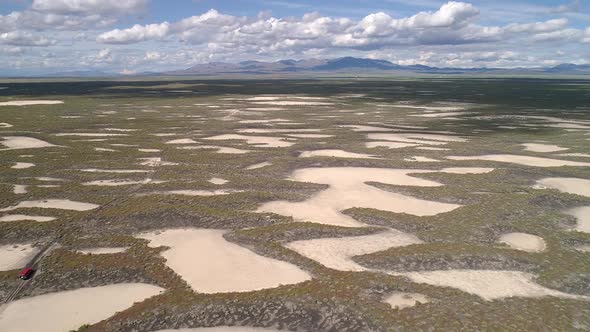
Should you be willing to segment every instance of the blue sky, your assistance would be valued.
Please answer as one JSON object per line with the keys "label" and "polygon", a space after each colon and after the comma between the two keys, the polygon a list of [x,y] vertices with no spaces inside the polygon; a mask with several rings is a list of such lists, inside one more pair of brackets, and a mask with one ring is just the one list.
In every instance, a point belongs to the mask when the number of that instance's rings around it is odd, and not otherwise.
{"label": "blue sky", "polygon": [[26,74],[73,70],[98,70],[112,72],[130,72],[176,69],[213,61],[233,62],[252,59],[270,61],[286,58],[331,58],[348,55],[384,59],[401,64],[466,67],[490,67],[547,66],[565,62],[590,63],[590,4],[584,1],[518,0],[480,1],[392,0],[355,1],[351,0],[297,1],[271,0],[0,0],[0,64],[0,74]]}

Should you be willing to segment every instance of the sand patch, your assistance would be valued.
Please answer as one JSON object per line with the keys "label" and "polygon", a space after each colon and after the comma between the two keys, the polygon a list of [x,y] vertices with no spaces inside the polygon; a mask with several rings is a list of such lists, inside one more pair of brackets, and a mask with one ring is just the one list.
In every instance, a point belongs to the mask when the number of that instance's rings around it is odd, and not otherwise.
{"label": "sand patch", "polygon": [[161,150],[159,149],[138,149],[139,152],[150,153],[154,153],[161,152]]}
{"label": "sand patch", "polygon": [[140,185],[153,183],[156,184],[165,182],[163,181],[155,181],[151,179],[146,179],[142,180],[100,180],[82,183],[82,185],[89,186],[110,186],[108,187],[117,186]]}
{"label": "sand patch", "polygon": [[377,141],[375,142],[366,142],[365,145],[367,148],[371,148],[384,147],[390,149],[396,149],[410,147],[414,147],[418,145],[416,144],[408,143],[404,143],[389,141]]}
{"label": "sand patch", "polygon": [[54,134],[54,136],[62,137],[67,136],[90,137],[119,137],[128,136],[127,134],[107,133],[57,133],[59,134]]}
{"label": "sand patch", "polygon": [[452,287],[468,293],[476,295],[488,301],[511,297],[528,297],[537,298],[547,296],[551,296],[564,298],[583,299],[587,297],[564,293],[543,287],[537,284],[533,281],[533,275],[525,272],[509,271],[483,270],[441,270],[437,271],[418,272],[400,273],[393,273],[391,274],[405,276],[410,278],[413,282],[426,284],[443,287]]}
{"label": "sand patch", "polygon": [[21,101],[16,101],[0,102],[0,106],[23,106],[42,105],[50,105],[61,104],[65,103],[63,101],[55,100],[19,100]]}
{"label": "sand patch", "polygon": [[49,143],[35,138],[29,137],[11,136],[3,137],[3,141],[0,142],[3,145],[7,148],[1,150],[24,149],[41,148],[54,147],[55,145]]}
{"label": "sand patch", "polygon": [[50,332],[61,332],[75,330],[85,324],[94,324],[130,307],[136,302],[140,302],[145,299],[161,293],[163,289],[153,285],[138,283],[129,283],[79,289],[48,294],[21,299],[2,306],[2,314],[0,314],[0,330],[4,331],[19,332],[39,331]]}
{"label": "sand patch", "polygon": [[58,209],[78,211],[86,211],[94,209],[99,207],[99,205],[89,203],[79,202],[69,200],[55,199],[50,199],[46,200],[42,200],[26,201],[21,202],[16,205],[5,208],[0,210],[0,212],[11,211],[22,208],[33,208],[54,209]]}
{"label": "sand patch", "polygon": [[57,219],[53,217],[39,216],[34,216],[19,214],[15,214],[11,215],[7,215],[0,217],[0,222],[4,222],[23,221],[27,221],[46,222],[55,220]]}
{"label": "sand patch", "polygon": [[339,127],[347,128],[351,128],[353,131],[358,132],[384,132],[399,131],[399,129],[381,127],[362,125],[344,125]]}
{"label": "sand patch", "polygon": [[334,103],[326,102],[316,102],[294,101],[280,101],[276,100],[278,101],[258,101],[253,103],[260,105],[281,106],[327,106],[334,105]]}
{"label": "sand patch", "polygon": [[124,252],[130,248],[131,247],[113,247],[109,248],[91,248],[79,250],[76,251],[83,254],[94,254],[92,255],[101,254],[111,254],[120,253]]}
{"label": "sand patch", "polygon": [[447,148],[429,147],[422,147],[420,146],[415,148],[419,150],[434,151],[447,151],[451,150]]}
{"label": "sand patch", "polygon": [[246,170],[252,170],[261,168],[265,167],[270,166],[273,164],[269,162],[261,162],[263,163],[259,163],[251,165],[247,167],[246,166]]}
{"label": "sand patch", "polygon": [[214,149],[216,153],[229,154],[244,154],[252,152],[251,150],[247,150],[234,148],[219,146],[205,145],[201,145],[203,146],[189,146],[181,147],[180,149],[192,150],[205,149]]}
{"label": "sand patch", "polygon": [[564,213],[573,216],[577,219],[577,224],[575,230],[586,233],[590,233],[590,205],[585,207],[580,207],[568,210]]}
{"label": "sand patch", "polygon": [[273,119],[267,119],[247,120],[242,120],[237,123],[246,124],[261,124],[270,123],[283,122],[287,122],[290,120],[286,119],[277,118]]}
{"label": "sand patch", "polygon": [[303,158],[318,157],[326,157],[345,158],[368,159],[375,159],[376,157],[372,155],[358,153],[348,152],[343,150],[335,149],[326,149],[324,150],[304,151],[298,156]]}
{"label": "sand patch", "polygon": [[130,170],[110,169],[81,169],[79,170],[83,172],[96,173],[108,173],[123,174],[142,173],[153,172],[150,170],[136,170],[128,169]]}
{"label": "sand patch", "polygon": [[558,154],[557,156],[573,157],[590,158],[590,154],[580,153],[565,153],[563,154]]}
{"label": "sand patch", "polygon": [[562,160],[527,156],[517,155],[504,154],[500,155],[493,155],[471,156],[448,156],[447,159],[461,161],[473,160],[490,161],[509,163],[535,167],[549,167],[572,166],[590,166],[590,163],[579,162]]}
{"label": "sand patch", "polygon": [[327,138],[334,137],[334,135],[320,134],[289,134],[285,135],[285,136],[297,138]]}
{"label": "sand patch", "polygon": [[116,152],[117,150],[107,148],[103,148],[95,147],[94,150],[98,152]]}
{"label": "sand patch", "polygon": [[180,164],[173,162],[168,162],[162,161],[162,158],[158,157],[152,157],[150,158],[140,158],[138,159],[142,161],[138,164],[145,166],[151,167],[168,166],[175,166]]}
{"label": "sand patch", "polygon": [[568,150],[568,148],[563,148],[556,145],[552,145],[535,143],[524,143],[526,144],[521,144],[525,149],[527,151],[544,153],[555,152],[561,151]]}
{"label": "sand patch", "polygon": [[583,179],[577,178],[543,178],[545,179],[538,180],[535,188],[540,189],[550,188],[558,190],[562,192],[579,195],[583,196],[590,197],[590,180]]}
{"label": "sand patch", "polygon": [[468,167],[450,167],[448,168],[444,168],[440,171],[442,172],[452,174],[482,174],[489,173],[495,170],[494,168],[490,168]]}
{"label": "sand patch", "polygon": [[[150,240],[150,247],[167,246],[172,248],[161,253],[168,266],[179,274],[197,292],[205,293],[238,292],[251,291],[276,287],[283,285],[300,283],[311,279],[310,275],[292,264],[258,255],[247,249],[227,241],[223,238],[224,230],[199,229],[175,229],[161,232],[141,234],[136,237]],[[190,260],[191,264],[187,264]]]}
{"label": "sand patch", "polygon": [[418,199],[400,194],[381,190],[364,183],[372,181],[395,185],[435,187],[442,185],[436,182],[413,177],[407,174],[414,173],[424,173],[433,171],[373,168],[337,167],[335,168],[309,168],[296,170],[289,179],[294,181],[309,182],[329,185],[328,189],[320,192],[303,202],[277,201],[265,203],[256,212],[271,212],[286,216],[291,216],[295,221],[310,222],[341,226],[357,227],[365,225],[341,213],[341,211],[354,207],[370,208],[399,213],[406,213],[419,216],[433,215],[453,210],[461,206]]}
{"label": "sand patch", "polygon": [[198,144],[198,142],[197,142],[192,139],[177,139],[175,140],[168,141],[164,144]]}
{"label": "sand patch", "polygon": [[386,297],[383,301],[388,304],[394,309],[402,309],[412,307],[418,304],[425,304],[431,301],[425,295],[417,293],[396,292]]}
{"label": "sand patch", "polygon": [[211,136],[213,137],[202,138],[205,140],[245,140],[249,145],[253,145],[259,147],[289,147],[295,144],[291,142],[284,141],[284,138],[275,137],[257,136],[252,136],[232,134],[223,134],[225,135]]}
{"label": "sand patch", "polygon": [[10,128],[14,126],[8,123],[0,123],[0,128]]}
{"label": "sand patch", "polygon": [[411,156],[413,157],[408,157],[403,159],[404,161],[413,162],[440,162],[440,160],[438,160],[422,156]]}
{"label": "sand patch", "polygon": [[17,184],[13,185],[13,193],[16,194],[24,194],[28,192],[27,189],[28,186],[26,185],[22,185]]}
{"label": "sand patch", "polygon": [[370,270],[354,262],[351,258],[355,256],[373,253],[395,247],[404,246],[414,244],[423,243],[417,237],[395,230],[390,230],[376,234],[363,236],[335,238],[326,238],[296,241],[287,244],[284,246],[290,249],[329,268],[342,271],[366,271]]}
{"label": "sand patch", "polygon": [[546,244],[542,237],[524,233],[509,233],[507,234],[503,234],[498,240],[498,242],[506,244],[513,249],[520,250],[528,252],[543,252],[546,248]]}
{"label": "sand patch", "polygon": [[237,132],[242,133],[258,133],[263,134],[284,133],[307,133],[312,132],[310,133],[322,131],[320,130],[322,129],[299,129],[295,128],[291,129],[276,129],[256,128],[251,128],[247,129],[241,129],[237,130]]}
{"label": "sand patch", "polygon": [[216,185],[222,185],[227,183],[230,181],[220,178],[212,178],[207,181],[209,182]]}
{"label": "sand patch", "polygon": [[33,248],[31,244],[12,244],[8,245],[0,246],[0,271],[6,271],[23,268],[37,253],[39,251],[37,248]]}

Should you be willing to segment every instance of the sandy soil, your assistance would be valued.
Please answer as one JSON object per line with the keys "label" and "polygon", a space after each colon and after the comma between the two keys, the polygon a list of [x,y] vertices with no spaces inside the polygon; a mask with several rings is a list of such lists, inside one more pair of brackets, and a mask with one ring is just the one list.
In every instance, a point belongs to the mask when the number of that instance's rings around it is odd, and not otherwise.
{"label": "sandy soil", "polygon": [[384,132],[399,131],[399,129],[381,127],[362,125],[344,125],[340,127],[347,128],[351,128],[353,131],[358,132]]}
{"label": "sandy soil", "polygon": [[156,332],[280,332],[280,330],[261,328],[248,327],[234,326],[221,326],[219,327],[196,328],[176,329],[171,329],[155,331]]}
{"label": "sandy soil", "polygon": [[227,183],[230,181],[220,178],[212,178],[207,181],[213,184],[220,185],[222,185]]}
{"label": "sandy soil", "polygon": [[61,104],[65,103],[63,101],[55,100],[22,100],[20,101],[16,101],[0,102],[0,106],[22,106],[41,105],[48,105]]}
{"label": "sandy soil", "polygon": [[95,147],[94,150],[98,152],[117,152],[117,150],[106,148]]}
{"label": "sandy soil", "polygon": [[500,155],[493,155],[471,156],[448,156],[447,159],[460,161],[471,160],[493,161],[498,162],[513,163],[527,166],[540,167],[549,167],[572,166],[590,166],[590,163],[570,161],[554,159],[518,155],[502,154]]}
{"label": "sandy soil", "polygon": [[590,206],[586,206],[584,207],[580,207],[568,210],[564,213],[573,216],[577,219],[577,224],[575,230],[586,233],[590,233]]}
{"label": "sandy soil", "polygon": [[91,248],[80,250],[76,251],[85,254],[109,254],[120,253],[124,252],[130,248],[128,247],[114,247],[110,248]]}
{"label": "sandy soil", "polygon": [[81,169],[79,170],[83,172],[98,173],[108,173],[125,174],[140,173],[144,173],[153,172],[150,170],[130,170],[132,169],[127,170],[107,169]]}
{"label": "sandy soil", "polygon": [[203,145],[201,146],[186,146],[179,149],[183,149],[189,150],[204,149],[212,149],[216,150],[216,153],[231,154],[244,154],[252,152],[251,150],[247,150],[234,148],[219,146],[207,145]]}
{"label": "sandy soil", "polygon": [[314,222],[331,225],[355,227],[364,225],[341,213],[343,210],[354,207],[372,208],[387,211],[412,214],[419,216],[432,215],[453,210],[461,206],[459,205],[442,203],[423,200],[391,192],[384,191],[364,183],[372,181],[396,185],[419,186],[433,187],[442,185],[439,183],[408,176],[409,173],[423,173],[432,171],[392,169],[341,167],[343,168],[311,168],[296,170],[289,179],[296,181],[329,184],[329,188],[316,194],[306,201],[300,202],[277,201],[265,203],[256,212],[270,212],[293,217],[295,221]]}
{"label": "sandy soil", "polygon": [[367,159],[375,159],[376,157],[372,155],[358,153],[348,152],[343,150],[333,149],[326,149],[324,150],[304,151],[298,156],[303,158],[316,157],[329,157],[344,158]]}
{"label": "sandy soil", "polygon": [[316,134],[289,134],[285,135],[285,136],[297,138],[327,138],[334,137],[334,135]]}
{"label": "sandy soil", "polygon": [[256,133],[263,134],[284,133],[309,133],[318,132],[322,130],[320,129],[299,129],[295,128],[291,129],[277,129],[257,128],[251,128],[247,129],[242,129],[236,130],[240,133]]}
{"label": "sandy soil", "polygon": [[55,145],[49,143],[35,138],[29,137],[11,136],[3,137],[3,141],[0,142],[0,144],[4,145],[7,149],[3,150],[12,149],[22,149],[39,148],[54,147]]}
{"label": "sandy soil", "polygon": [[58,219],[57,218],[44,216],[34,216],[19,214],[13,214],[9,215],[5,215],[1,217],[0,218],[0,222],[8,222],[26,220],[34,221],[39,222],[46,222],[54,220]]}
{"label": "sandy soil", "polygon": [[565,153],[563,154],[558,154],[557,156],[573,157],[590,158],[590,154],[580,153]]}
{"label": "sandy soil", "polygon": [[154,181],[151,179],[147,179],[143,180],[99,180],[88,182],[82,183],[82,185],[89,186],[120,186],[135,185],[142,184],[157,183],[161,183],[164,181]]}
{"label": "sandy soil", "polygon": [[15,165],[11,166],[12,169],[25,169],[30,168],[35,166],[35,164],[34,163],[20,162],[16,162]]}
{"label": "sandy soil", "polygon": [[447,168],[442,168],[441,172],[453,174],[483,174],[491,172],[495,170],[494,168],[488,168],[468,167],[451,167]]}
{"label": "sandy soil", "polygon": [[57,133],[59,134],[54,134],[54,136],[64,137],[65,136],[69,136],[88,137],[119,137],[128,136],[128,134],[108,133]]}
{"label": "sandy soil", "polygon": [[412,143],[430,145],[444,145],[450,142],[466,142],[467,140],[463,138],[448,135],[430,134],[423,134],[401,133],[380,134],[368,134],[367,136],[369,140],[384,141],[390,141],[408,143]]}
{"label": "sandy soil", "polygon": [[370,270],[354,262],[350,257],[381,251],[393,247],[406,246],[406,245],[422,243],[417,237],[395,230],[390,230],[383,232],[371,235],[351,237],[333,238],[326,238],[296,241],[286,244],[286,247],[327,267],[332,269],[344,271],[366,271]]}
{"label": "sandy soil", "polygon": [[552,145],[536,143],[524,143],[526,144],[521,144],[525,149],[527,151],[545,153],[555,152],[567,150],[569,149],[567,148],[560,147],[556,145]]}
{"label": "sandy soil", "polygon": [[402,275],[410,278],[413,282],[430,284],[435,286],[456,288],[465,292],[476,295],[485,300],[490,301],[510,297],[537,297],[552,296],[566,298],[583,298],[585,297],[564,293],[543,287],[537,284],[533,281],[534,276],[528,273],[515,271],[475,270],[441,270],[439,271],[416,272],[402,273],[391,273],[395,275]]}
{"label": "sandy soil", "polygon": [[14,126],[8,123],[0,123],[0,128],[10,128]]}
{"label": "sandy soil", "polygon": [[28,192],[27,189],[28,186],[26,185],[22,185],[17,184],[13,185],[13,193],[16,194],[24,194]]}
{"label": "sandy soil", "polygon": [[198,142],[197,142],[192,139],[177,139],[175,140],[168,141],[164,144],[198,144]]}
{"label": "sandy soil", "polygon": [[254,164],[247,167],[246,166],[246,170],[252,170],[261,168],[265,167],[270,166],[273,164],[269,162],[261,162],[263,163]]}
{"label": "sandy soil", "polygon": [[161,152],[161,150],[159,149],[143,149],[142,148],[138,149],[139,152],[150,153],[154,153]]}
{"label": "sandy soil", "polygon": [[205,140],[245,140],[248,144],[253,145],[259,147],[289,147],[295,144],[291,142],[284,141],[284,138],[277,137],[257,136],[252,136],[232,134],[223,134],[225,135],[211,136],[213,137],[202,138]]}
{"label": "sandy soil", "polygon": [[23,268],[38,252],[38,248],[33,248],[31,244],[10,244],[6,245],[0,246],[0,271],[6,271]]}
{"label": "sandy soil", "polygon": [[543,238],[531,234],[523,233],[511,233],[503,234],[498,240],[498,242],[506,244],[513,249],[520,250],[528,252],[543,252],[546,248],[546,244]]}
{"label": "sandy soil", "polygon": [[253,103],[260,105],[282,106],[327,106],[334,105],[333,103],[327,102],[314,102],[294,101],[258,101]]}
{"label": "sandy soil", "polygon": [[2,306],[0,317],[0,331],[23,332],[39,331],[48,332],[61,332],[75,330],[85,324],[94,324],[130,307],[135,303],[158,294],[164,290],[159,287],[147,284],[135,283],[129,283],[79,289],[48,294],[21,299]]}
{"label": "sandy soil", "polygon": [[414,306],[418,304],[425,304],[431,301],[425,295],[417,293],[396,292],[386,297],[383,301],[388,304],[395,309],[402,309]]}
{"label": "sandy soil", "polygon": [[232,190],[218,189],[220,190],[177,190],[161,192],[157,192],[160,194],[180,195],[189,196],[213,196],[226,195],[234,193],[241,192],[242,191]]}
{"label": "sandy soil", "polygon": [[404,143],[389,141],[376,141],[374,142],[366,142],[365,145],[368,148],[372,148],[383,147],[391,149],[396,149],[400,148],[413,147],[417,146],[417,144],[408,143]]}
{"label": "sandy soil", "polygon": [[544,187],[558,190],[567,193],[580,195],[590,197],[590,180],[583,179],[577,178],[545,178],[537,181],[537,188],[544,188]]}
{"label": "sandy soil", "polygon": [[203,293],[240,292],[271,288],[283,285],[299,283],[311,279],[309,275],[292,264],[258,255],[247,249],[226,241],[223,237],[225,231],[208,229],[174,229],[161,232],[139,234],[138,237],[149,240],[151,247],[168,246],[172,249],[162,252],[168,266],[182,276],[195,291]]}
{"label": "sandy soil", "polygon": [[180,164],[173,162],[168,162],[162,161],[162,158],[158,157],[152,157],[150,158],[139,158],[140,161],[139,164],[140,165],[151,167],[168,166],[175,166]]}
{"label": "sandy soil", "polygon": [[94,209],[99,207],[99,205],[68,200],[56,199],[48,199],[46,200],[24,201],[19,203],[16,205],[2,209],[0,209],[0,212],[10,211],[22,208],[35,208],[56,209],[60,209],[78,211],[85,211]]}

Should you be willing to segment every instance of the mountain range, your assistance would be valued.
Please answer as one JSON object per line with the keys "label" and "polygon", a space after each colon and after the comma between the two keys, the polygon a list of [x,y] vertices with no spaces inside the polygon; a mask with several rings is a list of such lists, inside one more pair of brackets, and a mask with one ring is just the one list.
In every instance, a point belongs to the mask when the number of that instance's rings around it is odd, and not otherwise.
{"label": "mountain range", "polygon": [[[524,68],[468,68],[434,67],[422,65],[400,65],[384,60],[348,57],[333,59],[283,60],[274,62],[248,61],[233,63],[216,62],[196,65],[186,69],[162,72],[152,72],[140,73],[130,76],[229,76],[252,75],[292,75],[297,74],[306,75],[385,75],[408,74],[484,74],[505,75],[550,74],[569,75],[590,75],[590,65],[562,64],[552,67]],[[90,77],[123,76],[119,74],[91,71],[78,71],[74,72],[64,72],[45,75],[43,77]]]}

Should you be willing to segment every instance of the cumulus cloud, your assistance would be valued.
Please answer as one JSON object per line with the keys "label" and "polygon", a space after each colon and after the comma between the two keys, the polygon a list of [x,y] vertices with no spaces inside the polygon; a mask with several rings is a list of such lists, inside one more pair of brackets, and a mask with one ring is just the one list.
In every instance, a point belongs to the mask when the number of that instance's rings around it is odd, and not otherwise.
{"label": "cumulus cloud", "polygon": [[10,31],[12,32],[0,33],[0,44],[16,46],[47,46],[55,44],[56,40],[49,39],[43,36],[21,31]]}
{"label": "cumulus cloud", "polygon": [[151,24],[143,26],[137,24],[130,28],[121,30],[119,29],[112,30],[102,34],[97,37],[97,41],[106,44],[126,44],[135,43],[148,40],[162,40],[169,34],[169,22],[164,22],[159,24]]}
{"label": "cumulus cloud", "polygon": [[109,13],[135,13],[144,10],[147,4],[147,0],[34,0],[31,6],[32,9],[36,11],[58,14],[86,14]]}

